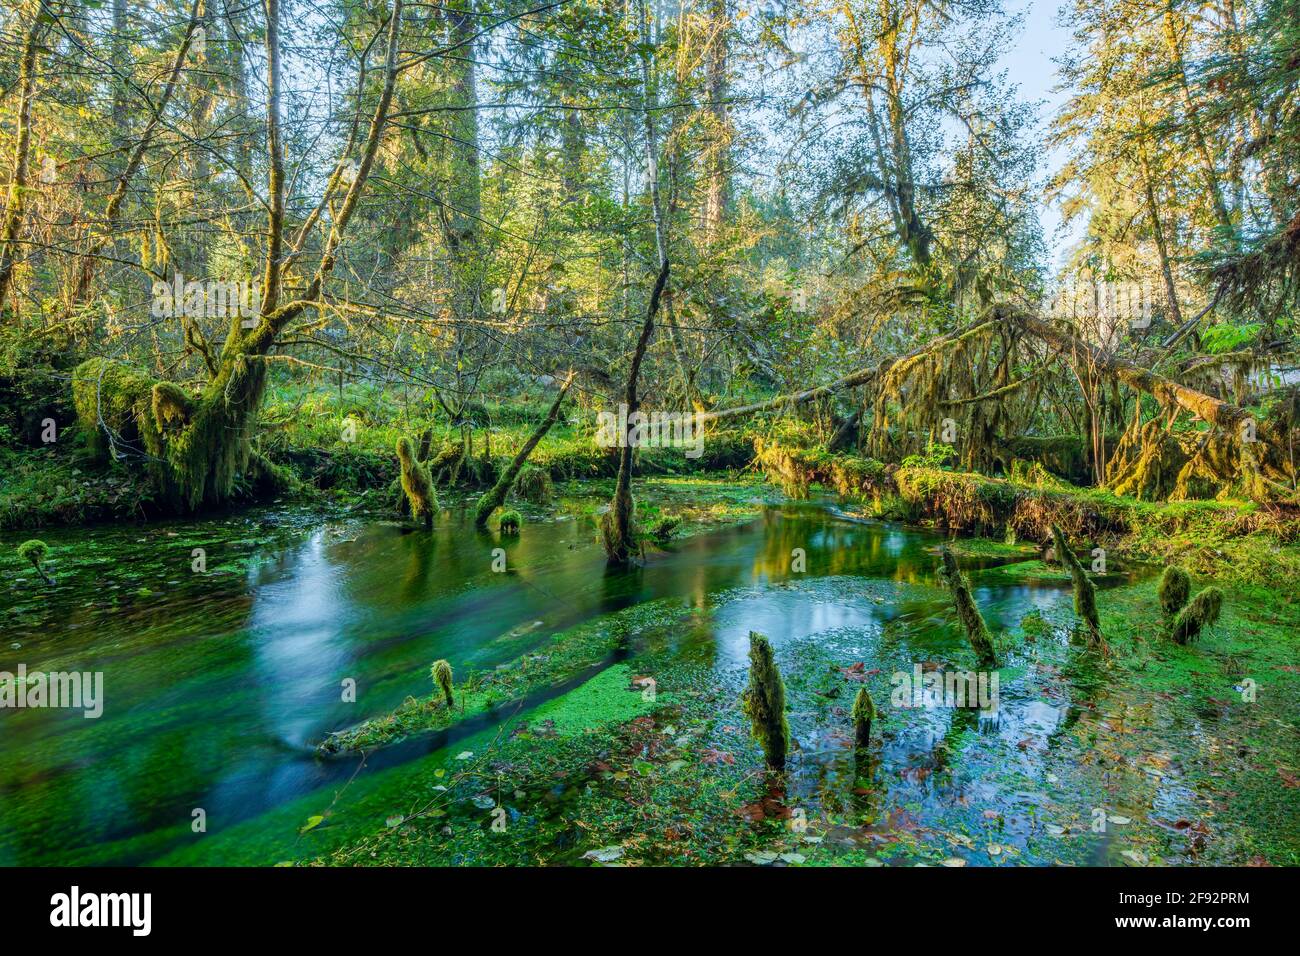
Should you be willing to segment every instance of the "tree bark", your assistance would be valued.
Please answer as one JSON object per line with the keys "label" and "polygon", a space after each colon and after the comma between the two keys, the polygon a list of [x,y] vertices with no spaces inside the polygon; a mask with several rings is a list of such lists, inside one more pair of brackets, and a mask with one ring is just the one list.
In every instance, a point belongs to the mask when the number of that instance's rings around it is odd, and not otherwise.
{"label": "tree bark", "polygon": [[560,409],[574,378],[575,373],[571,371],[565,379],[557,396],[544,419],[533,432],[491,489],[482,496],[476,506],[475,519],[476,528],[484,528],[492,513],[503,504],[517,477],[534,449],[558,419]]}

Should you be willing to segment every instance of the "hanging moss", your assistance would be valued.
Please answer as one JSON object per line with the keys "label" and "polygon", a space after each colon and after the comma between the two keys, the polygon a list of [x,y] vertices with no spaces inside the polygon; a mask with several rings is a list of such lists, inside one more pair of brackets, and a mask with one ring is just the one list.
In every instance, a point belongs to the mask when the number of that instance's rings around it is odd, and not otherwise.
{"label": "hanging moss", "polygon": [[1088,631],[1088,639],[1091,646],[1108,651],[1099,624],[1095,587],[1088,578],[1084,569],[1070,548],[1058,526],[1053,524],[1051,529],[1057,557],[1070,572],[1074,588],[1074,606],[1076,614],[1082,619]]}
{"label": "hanging moss", "polygon": [[756,632],[750,632],[749,671],[749,683],[742,697],[742,709],[751,721],[751,735],[762,746],[768,770],[779,772],[784,770],[789,741],[789,730],[785,710],[785,690],[783,681],[775,663],[772,648],[767,638]]}
{"label": "hanging moss", "polygon": [[866,687],[862,687],[858,692],[853,702],[852,713],[855,729],[855,743],[857,747],[864,748],[868,746],[870,741],[871,728],[877,712],[873,700]]}
{"label": "hanging moss", "polygon": [[431,677],[437,687],[441,690],[448,708],[454,707],[453,686],[453,673],[450,663],[444,659],[439,659],[431,665]]}
{"label": "hanging moss", "polygon": [[396,442],[396,452],[401,468],[401,486],[410,504],[413,517],[424,522],[426,528],[432,527],[433,512],[439,507],[437,495],[433,487],[428,467],[416,459],[413,446],[409,438],[403,435]]}
{"label": "hanging moss", "polygon": [[970,592],[969,583],[959,569],[955,558],[947,546],[943,546],[940,551],[942,564],[941,569],[942,578],[952,594],[957,612],[968,638],[982,665],[994,667],[997,663],[991,635]]}
{"label": "hanging moss", "polygon": [[511,509],[503,512],[499,520],[499,529],[502,534],[518,534],[520,530],[523,520],[521,514],[516,510]]}
{"label": "hanging moss", "polygon": [[531,465],[526,465],[520,472],[515,482],[514,491],[523,499],[535,505],[542,506],[548,505],[551,501],[553,496],[553,486],[549,472],[544,468]]}
{"label": "hanging moss", "polygon": [[1216,587],[1209,587],[1198,593],[1178,614],[1173,623],[1171,635],[1175,643],[1186,645],[1196,639],[1204,628],[1211,626],[1217,622],[1221,612],[1223,597],[1221,590]]}
{"label": "hanging moss", "polygon": [[49,547],[44,541],[37,539],[31,539],[21,543],[16,550],[20,559],[28,561],[47,584],[53,583],[42,566],[49,553]]}
{"label": "hanging moss", "polygon": [[1171,617],[1177,614],[1187,603],[1190,593],[1190,579],[1188,573],[1181,567],[1170,565],[1164,571],[1159,584],[1158,593],[1160,604],[1165,614]]}

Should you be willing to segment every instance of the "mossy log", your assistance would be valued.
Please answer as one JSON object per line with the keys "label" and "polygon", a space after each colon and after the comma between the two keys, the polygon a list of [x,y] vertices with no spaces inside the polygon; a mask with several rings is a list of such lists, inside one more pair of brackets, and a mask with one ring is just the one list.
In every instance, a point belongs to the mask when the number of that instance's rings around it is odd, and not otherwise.
{"label": "mossy log", "polygon": [[749,683],[742,697],[742,708],[751,721],[751,735],[763,748],[767,769],[778,772],[784,771],[789,743],[789,729],[785,711],[785,690],[783,681],[775,663],[772,647],[766,637],[756,632],[750,632],[749,668]]}
{"label": "mossy log", "polygon": [[501,474],[493,487],[480,498],[475,511],[475,523],[478,528],[484,528],[493,512],[504,504],[507,496],[524,466],[529,456],[558,418],[560,409],[574,378],[572,370],[564,381],[556,398],[548,411],[547,415],[529,437],[511,462]]}
{"label": "mossy log", "polygon": [[956,609],[968,639],[982,666],[997,667],[997,662],[992,637],[972,596],[968,581],[960,571],[955,558],[946,544],[940,548],[942,578],[952,594]]}
{"label": "mossy log", "polygon": [[1178,614],[1174,621],[1171,632],[1173,642],[1184,645],[1196,639],[1204,628],[1211,626],[1217,622],[1221,612],[1223,597],[1221,590],[1216,587],[1209,587],[1198,593]]}
{"label": "mossy log", "polygon": [[1164,570],[1158,589],[1158,596],[1162,610],[1167,616],[1172,617],[1178,613],[1186,604],[1190,595],[1190,579],[1188,573],[1180,567],[1171,565]]}
{"label": "mossy log", "polygon": [[1053,524],[1051,529],[1055,548],[1058,558],[1071,575],[1074,591],[1074,610],[1087,626],[1089,645],[1108,654],[1108,649],[1101,631],[1098,615],[1095,586],[1088,578],[1086,572],[1070,548],[1059,527]]}

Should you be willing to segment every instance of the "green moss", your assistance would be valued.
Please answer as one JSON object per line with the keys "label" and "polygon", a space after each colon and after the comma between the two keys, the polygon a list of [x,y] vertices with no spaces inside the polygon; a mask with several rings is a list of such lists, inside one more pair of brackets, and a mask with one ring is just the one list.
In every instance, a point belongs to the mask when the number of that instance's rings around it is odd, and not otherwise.
{"label": "green moss", "polygon": [[450,663],[443,658],[434,662],[431,667],[431,677],[435,684],[442,692],[448,708],[454,707],[453,686],[453,673]]}
{"label": "green moss", "polygon": [[655,520],[649,529],[649,536],[657,542],[663,544],[672,539],[680,530],[682,523],[682,518],[677,515],[664,515]]}
{"label": "green moss", "polygon": [[1219,618],[1222,609],[1223,597],[1222,591],[1216,587],[1209,587],[1198,593],[1178,614],[1174,621],[1171,632],[1172,639],[1179,644],[1187,644],[1196,639],[1203,629],[1214,625]]}
{"label": "green moss", "polygon": [[960,620],[968,639],[983,666],[996,666],[996,658],[991,635],[971,594],[969,583],[959,569],[955,558],[950,550],[945,546],[940,548],[941,564],[941,575],[952,596]]}
{"label": "green moss", "polygon": [[525,465],[516,479],[514,489],[517,495],[526,501],[537,506],[544,506],[550,504],[553,496],[553,484],[549,473],[546,469],[533,465]]}
{"label": "green moss", "polygon": [[397,440],[395,448],[401,469],[400,479],[402,488],[410,505],[413,517],[418,520],[422,519],[427,527],[431,526],[433,514],[439,507],[437,495],[432,483],[428,467],[416,458],[412,443],[408,437],[402,436]]}
{"label": "green moss", "polygon": [[1059,527],[1052,525],[1051,530],[1057,556],[1063,565],[1069,572],[1073,582],[1075,611],[1087,627],[1089,644],[1105,652],[1106,647],[1099,620],[1095,587],[1071,549]]}
{"label": "green moss", "polygon": [[742,699],[742,708],[751,721],[751,735],[762,747],[767,768],[779,772],[784,770],[789,742],[789,730],[785,709],[785,687],[775,662],[772,648],[766,636],[750,631],[749,682]]}
{"label": "green moss", "polygon": [[1173,617],[1186,605],[1190,594],[1190,577],[1184,569],[1175,565],[1170,565],[1164,570],[1158,588],[1158,594],[1161,606],[1165,614]]}
{"label": "green moss", "polygon": [[518,534],[521,528],[523,521],[521,514],[517,510],[509,509],[502,513],[499,520],[499,529],[502,534]]}
{"label": "green moss", "polygon": [[852,714],[855,730],[855,743],[857,747],[868,747],[870,740],[871,728],[877,712],[872,698],[866,686],[860,688],[854,699],[852,710]]}

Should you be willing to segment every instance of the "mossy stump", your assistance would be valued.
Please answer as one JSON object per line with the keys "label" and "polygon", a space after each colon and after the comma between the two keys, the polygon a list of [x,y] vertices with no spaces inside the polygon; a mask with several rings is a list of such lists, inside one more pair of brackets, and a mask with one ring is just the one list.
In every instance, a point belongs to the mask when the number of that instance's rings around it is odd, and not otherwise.
{"label": "mossy stump", "polygon": [[941,547],[941,573],[947,587],[951,591],[956,609],[968,639],[982,666],[997,667],[997,662],[992,637],[972,596],[968,581],[960,571],[955,558],[947,545]]}
{"label": "mossy stump", "polygon": [[454,707],[453,686],[453,673],[450,663],[443,658],[434,662],[431,667],[431,676],[436,686],[441,690],[448,708]]}
{"label": "mossy stump", "polygon": [[1054,524],[1051,527],[1055,550],[1058,558],[1071,575],[1074,591],[1074,609],[1087,628],[1089,646],[1101,650],[1105,655],[1109,652],[1100,627],[1095,586],[1088,578],[1085,570],[1070,548],[1058,526]]}
{"label": "mossy stump", "polygon": [[1161,607],[1165,615],[1173,618],[1186,605],[1190,595],[1190,579],[1188,573],[1179,566],[1169,566],[1164,570],[1159,584],[1158,595]]}
{"label": "mossy stump", "polygon": [[852,713],[855,730],[855,747],[860,748],[869,747],[872,724],[876,715],[876,709],[872,698],[867,688],[863,687],[858,692],[853,702]]}
{"label": "mossy stump", "polygon": [[523,521],[521,514],[516,510],[511,509],[504,512],[499,519],[499,529],[502,534],[516,535],[519,534]]}
{"label": "mossy stump", "polygon": [[750,632],[749,669],[749,683],[742,697],[742,709],[751,720],[751,735],[763,748],[766,766],[770,771],[779,772],[784,771],[789,743],[789,729],[785,711],[785,690],[783,681],[775,663],[772,647],[766,637],[756,632]]}
{"label": "mossy stump", "polygon": [[417,520],[422,520],[427,530],[432,527],[433,513],[439,506],[436,492],[433,486],[428,467],[416,458],[413,445],[408,437],[402,436],[396,441],[396,452],[401,468],[401,486],[410,504],[413,517]]}
{"label": "mossy stump", "polygon": [[1216,587],[1209,587],[1198,593],[1177,615],[1172,625],[1171,636],[1175,643],[1185,645],[1196,639],[1204,628],[1211,626],[1218,620],[1221,612],[1223,597],[1221,590]]}

